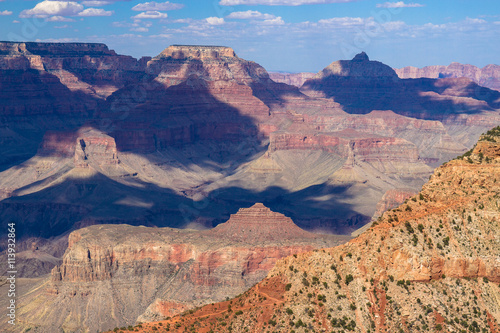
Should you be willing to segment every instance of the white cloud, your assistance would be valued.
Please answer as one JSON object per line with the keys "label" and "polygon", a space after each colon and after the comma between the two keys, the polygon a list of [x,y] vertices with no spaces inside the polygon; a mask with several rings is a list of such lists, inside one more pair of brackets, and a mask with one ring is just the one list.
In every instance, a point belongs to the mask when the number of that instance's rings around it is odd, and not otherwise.
{"label": "white cloud", "polygon": [[110,16],[115,12],[111,11],[107,11],[103,9],[91,8],[87,8],[78,14],[78,16],[85,17],[105,16]]}
{"label": "white cloud", "polygon": [[417,3],[409,3],[407,4],[402,1],[397,1],[399,2],[386,2],[382,4],[377,4],[377,8],[409,8],[424,7],[425,5]]}
{"label": "white cloud", "polygon": [[74,16],[83,11],[84,9],[83,5],[73,1],[50,1],[46,0],[39,3],[32,9],[23,10],[20,14],[20,18],[35,17],[61,16]]}
{"label": "white cloud", "polygon": [[227,18],[236,19],[260,19],[267,20],[276,18],[276,16],[275,15],[262,13],[258,11],[249,10],[247,11],[232,12],[230,15],[226,16]]}
{"label": "white cloud", "polygon": [[214,17],[209,17],[205,19],[208,24],[213,25],[221,25],[225,23],[224,18]]}
{"label": "white cloud", "polygon": [[46,18],[46,21],[51,22],[75,22],[75,20],[67,17],[59,16],[52,16],[48,18]]}
{"label": "white cloud", "polygon": [[369,19],[365,19],[358,17],[336,17],[334,18],[326,19],[322,19],[317,22],[320,24],[328,25],[343,26],[353,26],[362,25],[366,24]]}
{"label": "white cloud", "polygon": [[55,29],[66,29],[70,26],[66,24],[67,25],[58,26],[54,26]]}
{"label": "white cloud", "polygon": [[7,16],[12,15],[13,12],[12,11],[4,10],[5,11],[0,11],[0,16]]}
{"label": "white cloud", "polygon": [[20,21],[16,20],[15,20],[11,23],[19,24],[17,23],[22,23]]}
{"label": "white cloud", "polygon": [[134,19],[164,19],[168,17],[168,14],[166,13],[162,13],[158,11],[146,11],[133,16]]}
{"label": "white cloud", "polygon": [[183,8],[184,6],[183,4],[173,3],[167,2],[169,1],[162,3],[158,3],[154,1],[151,2],[141,3],[133,7],[132,10],[137,11],[162,11],[175,10]]}
{"label": "white cloud", "polygon": [[173,36],[169,34],[158,34],[156,35],[150,35],[149,38],[170,38]]}
{"label": "white cloud", "polygon": [[[112,4],[118,2],[127,2],[131,0],[82,0],[77,0],[80,2],[84,5],[87,6],[103,6]],[[59,0],[53,0],[56,1],[61,1]]]}
{"label": "white cloud", "polygon": [[114,3],[114,1],[103,1],[93,0],[95,1],[90,0],[88,1],[82,1],[82,4],[86,6],[103,6],[108,5]]}
{"label": "white cloud", "polygon": [[277,18],[262,20],[264,21],[257,21],[256,24],[263,25],[283,25],[285,24],[284,20],[280,17],[275,17]]}
{"label": "white cloud", "polygon": [[343,3],[354,2],[358,0],[220,0],[219,4],[224,6],[245,5],[275,5],[294,6],[312,4],[318,4],[339,3]]}

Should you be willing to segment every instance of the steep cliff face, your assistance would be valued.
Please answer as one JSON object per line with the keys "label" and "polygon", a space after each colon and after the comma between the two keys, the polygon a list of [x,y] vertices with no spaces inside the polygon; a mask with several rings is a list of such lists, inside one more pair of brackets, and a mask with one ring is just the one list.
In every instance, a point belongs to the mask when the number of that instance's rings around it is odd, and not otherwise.
{"label": "steep cliff face", "polygon": [[[182,318],[177,317],[161,323],[178,331],[193,325],[198,332],[207,332],[211,329],[223,332],[244,330],[256,333],[266,329],[282,332],[312,330],[346,330],[358,332],[400,331],[405,332],[426,331],[433,332],[469,330],[476,331],[498,332],[500,328],[500,261],[499,187],[500,171],[500,127],[483,135],[474,149],[438,168],[419,193],[395,209],[385,212],[371,228],[346,244],[334,248],[300,254],[296,257],[288,257],[278,262],[266,279],[241,296],[229,302],[206,306]],[[217,318],[225,317],[225,325],[221,325]],[[145,329],[160,325],[155,323]]]}
{"label": "steep cliff face", "polygon": [[[209,231],[201,231],[160,228],[135,227],[123,225],[101,225],[84,228],[70,234],[67,249],[61,264],[53,269],[47,286],[31,295],[25,294],[20,311],[25,314],[24,328],[35,327],[41,332],[51,332],[55,329],[100,330],[112,327],[134,324],[137,320],[144,321],[157,320],[200,305],[220,301],[243,292],[262,279],[280,258],[314,249],[344,243],[348,237],[311,234],[299,228],[286,216],[271,211],[261,203],[241,210],[226,222]],[[43,301],[47,306],[33,308],[32,304]],[[65,309],[72,309],[72,314],[67,313]]]}
{"label": "steep cliff face", "polygon": [[403,79],[412,78],[419,78],[423,77],[428,78],[447,78],[445,77],[459,78],[463,77],[472,80],[481,86],[497,90],[500,90],[500,66],[492,64],[486,66],[482,68],[467,64],[462,64],[454,62],[447,66],[428,66],[421,68],[410,66],[398,69],[395,70],[399,77]]}
{"label": "steep cliff face", "polygon": [[129,56],[118,55],[104,44],[90,43],[24,43],[0,42],[0,69],[12,71],[27,71],[32,70],[48,73],[55,77],[68,89],[73,92],[79,91],[97,98],[105,98],[129,82],[137,81],[145,73],[147,58],[137,60]]}
{"label": "steep cliff face", "polygon": [[239,58],[231,48],[211,46],[170,46],[147,63],[148,77],[134,85],[130,85],[111,96],[101,114],[103,118],[114,124],[112,136],[116,137],[119,149],[149,152],[171,146],[189,144],[202,140],[207,140],[239,142],[245,140],[266,138],[273,131],[277,129],[293,115],[286,105],[293,102],[300,108],[317,110],[331,106],[339,107],[329,101],[312,101],[294,87],[273,82],[264,68],[254,62]]}
{"label": "steep cliff face", "polygon": [[285,133],[275,132],[271,135],[269,151],[273,152],[279,150],[295,149],[308,150],[323,150],[336,153],[345,158],[351,155],[357,156],[361,161],[369,161],[375,159],[403,160],[409,163],[413,163],[417,162],[419,158],[417,148],[411,143],[403,139],[391,137],[367,137],[367,135],[353,131],[345,130],[345,131],[334,133]]}

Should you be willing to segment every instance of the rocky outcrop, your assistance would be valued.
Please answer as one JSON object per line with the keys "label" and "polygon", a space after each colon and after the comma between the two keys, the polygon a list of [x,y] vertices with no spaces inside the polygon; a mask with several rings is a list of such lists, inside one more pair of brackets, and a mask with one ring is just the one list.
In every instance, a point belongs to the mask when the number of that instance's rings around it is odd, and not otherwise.
{"label": "rocky outcrop", "polygon": [[500,66],[491,64],[481,68],[471,65],[454,62],[447,66],[428,66],[421,68],[410,66],[398,69],[395,70],[399,77],[403,79],[416,78],[461,78],[461,77],[470,79],[481,86],[497,90],[500,90]]}
{"label": "rocky outcrop", "polygon": [[[49,332],[58,327],[64,328],[73,327],[102,330],[110,327],[134,324],[139,316],[141,321],[163,318],[200,305],[223,300],[227,297],[237,295],[261,280],[280,258],[310,250],[338,244],[346,241],[348,237],[311,234],[299,228],[286,216],[271,211],[259,202],[252,207],[241,209],[226,222],[209,231],[183,230],[179,229],[135,227],[124,225],[97,225],[81,229],[70,234],[62,264],[52,269],[50,285],[36,295],[27,295],[24,300],[26,315],[25,327],[37,324],[39,330]],[[32,309],[29,305],[37,299],[45,301],[47,307]],[[66,317],[63,309],[69,306],[80,314]],[[100,299],[104,294],[108,299]]]}
{"label": "rocky outcrop", "polygon": [[[259,332],[271,325],[273,331],[289,332],[292,326],[299,329],[334,331],[339,329],[358,332],[377,331],[406,331],[423,330],[431,332],[456,331],[466,327],[471,330],[497,332],[500,326],[499,298],[500,264],[498,201],[500,169],[500,128],[498,127],[483,135],[474,149],[436,169],[429,181],[418,195],[413,196],[397,208],[385,212],[371,228],[346,244],[334,248],[300,254],[280,260],[264,280],[244,294],[228,302],[205,306],[189,315],[164,321],[160,325],[174,327],[180,331],[191,325],[197,325],[200,332],[214,330],[222,332],[239,331],[247,328],[251,332]],[[218,318],[225,316],[226,325],[218,326]],[[150,329],[160,323],[153,323],[142,329]],[[210,319],[199,323],[201,317]]]}
{"label": "rocky outcrop", "polygon": [[272,241],[278,242],[313,239],[319,236],[305,231],[294,224],[292,220],[284,215],[279,213],[273,212],[261,203],[258,203],[249,208],[242,208],[235,214],[231,215],[230,219],[207,232],[209,234],[236,240],[241,241],[258,243]]}
{"label": "rocky outcrop", "polygon": [[361,80],[368,80],[372,78],[379,80],[397,80],[398,76],[394,70],[388,66],[378,61],[371,61],[366,53],[363,52],[358,54],[351,60],[340,60],[332,63],[314,76],[311,80],[314,80],[335,77],[341,77],[358,78]]}

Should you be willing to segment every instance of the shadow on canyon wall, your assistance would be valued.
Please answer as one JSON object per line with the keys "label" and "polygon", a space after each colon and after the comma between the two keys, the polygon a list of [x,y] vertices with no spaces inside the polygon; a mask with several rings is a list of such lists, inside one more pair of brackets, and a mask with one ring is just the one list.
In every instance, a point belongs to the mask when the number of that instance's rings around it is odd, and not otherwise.
{"label": "shadow on canyon wall", "polygon": [[[374,110],[390,110],[405,116],[429,120],[442,120],[462,114],[471,115],[500,108],[500,92],[483,87],[467,79],[459,78],[430,79],[426,78],[412,79],[399,79],[396,75],[375,77],[350,76],[354,62],[340,61],[339,66],[343,75],[329,75],[322,78],[308,79],[299,90],[309,95],[320,95],[331,98],[342,105],[345,111],[352,114],[366,114]],[[463,97],[469,98],[467,101]]]}

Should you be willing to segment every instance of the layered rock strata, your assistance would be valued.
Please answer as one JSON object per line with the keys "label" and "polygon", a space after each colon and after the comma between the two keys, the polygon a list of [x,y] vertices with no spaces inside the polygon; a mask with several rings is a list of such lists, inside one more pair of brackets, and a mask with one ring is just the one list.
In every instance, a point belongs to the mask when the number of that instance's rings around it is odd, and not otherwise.
{"label": "layered rock strata", "polygon": [[[69,236],[68,247],[61,264],[52,270],[50,282],[33,294],[26,294],[21,307],[24,328],[35,327],[41,332],[51,332],[55,329],[100,330],[117,326],[127,326],[139,321],[157,320],[197,306],[219,301],[242,292],[261,280],[280,258],[322,247],[335,245],[346,241],[348,237],[311,234],[299,228],[286,216],[273,212],[260,203],[248,208],[242,208],[225,223],[212,230],[202,231],[157,228],[135,227],[123,225],[97,225],[75,231]],[[35,308],[30,305],[42,301],[46,306]]]}

